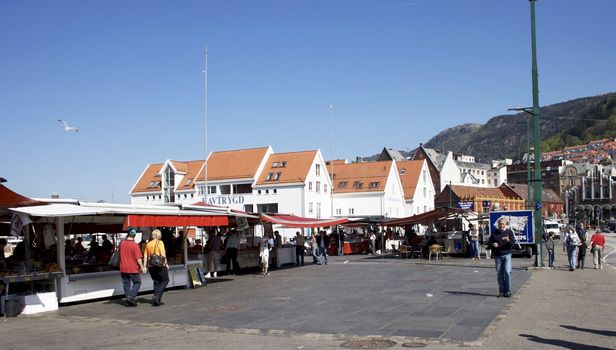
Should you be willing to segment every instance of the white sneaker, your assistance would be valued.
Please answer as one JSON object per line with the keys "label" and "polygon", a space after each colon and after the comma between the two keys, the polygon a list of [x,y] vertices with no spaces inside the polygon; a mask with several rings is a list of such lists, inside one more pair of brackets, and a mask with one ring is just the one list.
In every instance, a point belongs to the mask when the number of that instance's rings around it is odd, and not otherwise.
{"label": "white sneaker", "polygon": [[206,273],[204,277],[207,278],[211,278],[211,276],[209,272],[207,274]]}
{"label": "white sneaker", "polygon": [[213,274],[213,278],[217,278],[217,272],[214,272]]}

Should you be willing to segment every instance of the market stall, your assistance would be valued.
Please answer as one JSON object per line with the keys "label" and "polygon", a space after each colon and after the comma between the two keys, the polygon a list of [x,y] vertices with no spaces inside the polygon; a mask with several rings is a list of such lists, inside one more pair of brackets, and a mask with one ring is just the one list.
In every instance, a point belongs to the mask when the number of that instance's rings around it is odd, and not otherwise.
{"label": "market stall", "polygon": [[[280,225],[281,227],[296,228],[319,228],[330,227],[346,223],[348,222],[348,218],[320,219],[321,218],[309,218],[286,214],[269,214],[261,214],[261,221],[267,223]],[[295,245],[288,244],[283,246],[281,257],[281,264],[294,264],[296,260],[296,254]],[[336,250],[335,246],[337,242],[330,241],[330,246],[328,250],[328,254],[332,255]]]}
{"label": "market stall", "polygon": [[[103,249],[107,239],[111,250],[115,249],[129,227],[136,228],[140,234],[137,241],[145,242],[153,228],[160,228],[164,232],[163,239],[168,247],[169,273],[169,287],[186,286],[190,284],[188,269],[191,264],[201,265],[201,261],[192,261],[188,259],[188,247],[183,237],[175,237],[177,229],[193,226],[229,226],[229,219],[233,214],[205,209],[186,209],[176,206],[139,206],[112,204],[89,203],[74,201],[57,201],[48,205],[16,208],[8,209],[17,216],[29,218],[33,225],[43,225],[54,241],[54,251],[49,253],[57,263],[57,271],[61,273],[57,285],[57,296],[60,303],[66,303],[110,297],[123,294],[123,290],[119,272],[109,267],[107,263],[111,254]],[[90,240],[88,254],[74,252],[68,247],[78,248],[78,244],[72,244],[74,238],[81,244],[85,239]],[[142,276],[142,285],[140,291],[152,290],[152,282],[148,273]]]}

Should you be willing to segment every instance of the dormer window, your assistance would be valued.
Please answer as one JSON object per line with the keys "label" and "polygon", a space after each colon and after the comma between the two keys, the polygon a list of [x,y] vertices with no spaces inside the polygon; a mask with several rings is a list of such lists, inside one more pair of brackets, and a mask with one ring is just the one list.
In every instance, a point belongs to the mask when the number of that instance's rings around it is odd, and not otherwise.
{"label": "dormer window", "polygon": [[400,175],[405,175],[406,171],[406,169],[405,168],[401,168],[400,171]]}
{"label": "dormer window", "polygon": [[193,179],[192,178],[188,179],[185,183],[184,186],[189,186],[193,183]]}
{"label": "dormer window", "polygon": [[355,181],[353,185],[353,188],[358,189],[362,188],[363,185],[362,182],[358,181]]}
{"label": "dormer window", "polygon": [[271,181],[273,179],[274,175],[274,173],[268,173],[266,177],[265,181]]}
{"label": "dormer window", "polygon": [[369,184],[369,188],[378,188],[380,183],[378,182],[370,182]]}
{"label": "dormer window", "polygon": [[281,174],[281,172],[277,172],[274,176],[273,180],[276,181],[280,180],[282,172]]}
{"label": "dormer window", "polygon": [[285,161],[281,161],[280,163],[280,167],[285,167],[287,162]]}
{"label": "dormer window", "polygon": [[342,181],[338,184],[338,188],[346,188],[348,184],[348,182],[346,181]]}
{"label": "dormer window", "polygon": [[273,162],[272,167],[272,168],[276,168],[279,167],[279,162]]}
{"label": "dormer window", "polygon": [[281,162],[276,161],[272,163],[272,168],[274,168],[285,167],[287,162],[285,161],[279,161]]}

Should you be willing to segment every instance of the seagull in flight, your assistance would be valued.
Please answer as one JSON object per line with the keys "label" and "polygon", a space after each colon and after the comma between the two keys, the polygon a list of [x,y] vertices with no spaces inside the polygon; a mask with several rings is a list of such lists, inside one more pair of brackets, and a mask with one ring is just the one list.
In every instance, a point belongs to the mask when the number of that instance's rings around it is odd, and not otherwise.
{"label": "seagull in flight", "polygon": [[58,119],[58,121],[62,123],[64,127],[64,131],[66,132],[75,131],[73,132],[78,132],[79,130],[78,128],[74,127],[68,125],[68,123],[61,119]]}

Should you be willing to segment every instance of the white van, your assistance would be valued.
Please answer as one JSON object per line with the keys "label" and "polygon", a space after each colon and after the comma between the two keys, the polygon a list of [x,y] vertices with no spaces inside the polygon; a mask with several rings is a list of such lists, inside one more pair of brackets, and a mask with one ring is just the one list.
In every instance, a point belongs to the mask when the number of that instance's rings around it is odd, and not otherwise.
{"label": "white van", "polygon": [[561,230],[558,222],[553,220],[545,219],[543,221],[543,227],[546,234],[547,235],[548,235],[552,232],[554,239],[560,239],[560,236]]}

